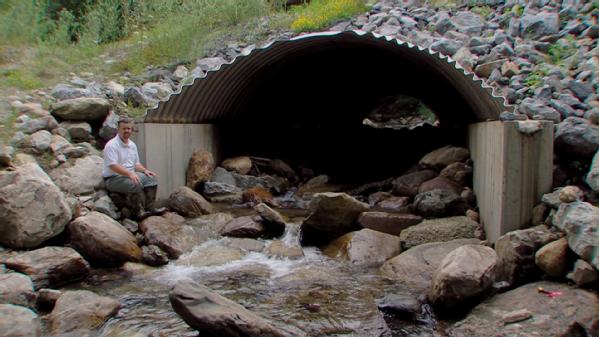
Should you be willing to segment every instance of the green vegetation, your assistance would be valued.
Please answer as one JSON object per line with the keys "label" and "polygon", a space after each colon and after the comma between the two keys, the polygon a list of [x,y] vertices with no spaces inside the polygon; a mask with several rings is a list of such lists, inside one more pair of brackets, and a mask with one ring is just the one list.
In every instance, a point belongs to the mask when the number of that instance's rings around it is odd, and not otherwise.
{"label": "green vegetation", "polygon": [[565,60],[576,53],[577,49],[576,41],[573,36],[568,35],[563,39],[561,39],[551,45],[548,50],[548,55],[550,56],[552,63],[558,65],[562,66]]}
{"label": "green vegetation", "polygon": [[338,20],[349,18],[353,15],[367,11],[368,8],[365,0],[314,0],[310,3],[292,10],[292,13],[296,14],[297,18],[291,23],[291,28],[296,32],[300,32],[311,31],[321,29],[333,23]]}
{"label": "green vegetation", "polygon": [[470,9],[472,12],[477,14],[484,18],[486,18],[494,11],[488,6],[475,6],[477,7],[473,7]]}
{"label": "green vegetation", "polygon": [[[522,16],[524,11],[524,7],[518,4],[516,4],[511,8],[511,12],[516,16],[518,17]],[[508,9],[506,6],[506,10]]]}
{"label": "green vegetation", "polygon": [[541,67],[537,67],[534,71],[529,74],[528,75],[524,81],[524,84],[529,87],[529,91],[533,92],[536,88],[540,87],[543,82],[543,78],[545,77],[547,72],[545,68]]}

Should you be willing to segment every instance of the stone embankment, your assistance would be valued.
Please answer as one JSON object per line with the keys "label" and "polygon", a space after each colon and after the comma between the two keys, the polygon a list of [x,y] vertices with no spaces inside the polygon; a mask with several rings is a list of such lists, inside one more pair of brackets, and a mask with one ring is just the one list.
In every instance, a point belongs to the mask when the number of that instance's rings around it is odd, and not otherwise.
{"label": "stone embankment", "polygon": [[[446,147],[424,156],[415,169],[382,182],[345,191],[328,182],[334,178],[315,174],[275,159],[244,157],[231,158],[217,165],[209,153],[197,151],[188,165],[187,186],[176,189],[167,202],[173,212],[147,218],[139,223],[124,218],[102,186],[100,147],[116,133],[116,122],[127,104],[150,108],[185,84],[256,46],[231,46],[199,61],[191,71],[182,64],[174,69],[154,69],[137,78],[128,77],[126,86],[117,82],[95,83],[91,74],[78,75],[48,91],[10,99],[17,117],[11,142],[0,145],[0,245],[0,333],[15,336],[40,336],[40,316],[48,320],[51,333],[83,335],[97,328],[119,310],[118,301],[85,291],[62,291],[55,289],[86,278],[92,268],[121,265],[130,261],[156,266],[168,263],[202,242],[221,236],[248,238],[279,238],[290,224],[271,207],[292,206],[309,210],[301,226],[301,241],[295,245],[280,241],[252,248],[276,256],[302,258],[302,245],[315,245],[332,258],[375,270],[414,291],[414,297],[387,296],[378,303],[382,309],[417,315],[422,305],[429,302],[439,314],[468,314],[446,331],[451,336],[494,335],[599,336],[598,286],[599,278],[599,210],[596,206],[599,181],[599,95],[599,29],[597,4],[581,1],[479,1],[482,6],[437,8],[419,5],[417,1],[382,1],[375,4],[369,12],[333,26],[334,30],[359,29],[392,36],[447,55],[497,89],[516,110],[502,114],[503,119],[549,119],[555,123],[554,190],[535,207],[531,227],[507,233],[490,248],[480,226],[470,182],[473,169],[466,148]],[[194,283],[177,285],[170,297],[174,308],[190,325],[225,337],[243,325],[245,335],[258,336],[263,333],[284,336],[305,335],[299,330],[280,326]],[[213,202],[254,206],[253,214],[240,217],[216,212]],[[208,319],[197,311],[205,305],[218,305],[219,316]],[[191,298],[201,298],[206,304],[187,304]],[[74,302],[82,310],[71,311]],[[41,103],[51,102],[48,111]]]}

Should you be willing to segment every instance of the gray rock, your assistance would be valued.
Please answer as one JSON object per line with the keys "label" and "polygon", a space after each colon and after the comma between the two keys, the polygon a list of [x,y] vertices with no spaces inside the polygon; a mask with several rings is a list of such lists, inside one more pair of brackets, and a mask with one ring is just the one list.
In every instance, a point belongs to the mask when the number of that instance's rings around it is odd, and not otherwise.
{"label": "gray rock", "polygon": [[556,13],[552,13],[547,11],[543,11],[537,14],[525,13],[520,19],[520,32],[522,36],[534,39],[538,39],[545,36],[559,33],[560,25],[559,15]]}
{"label": "gray rock", "polygon": [[188,221],[187,224],[193,227],[198,229],[203,230],[208,233],[211,233],[210,237],[212,238],[217,237],[221,229],[229,222],[233,220],[233,216],[228,213],[214,213],[212,214],[204,215],[193,219]]}
{"label": "gray rock", "polygon": [[64,100],[83,97],[87,97],[91,96],[91,92],[87,89],[74,87],[70,85],[66,84],[58,84],[53,88],[51,92],[51,96],[52,96],[59,100]]}
{"label": "gray rock", "polygon": [[64,152],[67,148],[71,146],[71,144],[68,140],[63,137],[59,135],[53,135],[51,141],[50,145],[50,149],[55,156],[57,156],[61,154],[64,154]]}
{"label": "gray rock", "polygon": [[267,256],[276,258],[293,259],[299,259],[305,256],[301,246],[298,244],[290,244],[286,242],[279,240],[274,240],[264,248],[264,252]]}
{"label": "gray rock", "polygon": [[398,255],[401,251],[399,237],[369,229],[364,229],[357,231],[348,233],[336,239],[323,248],[323,252],[330,257],[347,260],[351,264],[355,266],[370,267],[379,266],[388,259]]}
{"label": "gray rock", "polygon": [[33,119],[29,118],[26,119],[20,123],[17,122],[16,125],[19,130],[27,134],[31,134],[36,132],[40,130],[51,130],[57,127],[58,123],[53,116],[46,116],[42,117]]}
{"label": "gray rock", "polygon": [[125,102],[134,107],[145,107],[147,108],[152,107],[158,104],[158,101],[144,95],[140,89],[136,87],[130,87],[125,89],[124,96]]}
{"label": "gray rock", "polygon": [[137,245],[135,237],[126,229],[117,222],[108,216],[98,212],[90,212],[89,214],[77,218],[68,225],[71,245],[85,257],[90,263],[101,266],[119,266],[128,261],[137,262],[141,260],[141,250]]}
{"label": "gray rock", "polygon": [[562,118],[566,118],[575,115],[575,110],[571,107],[568,105],[558,100],[552,99],[551,98],[550,103],[551,107],[558,111],[561,114]]}
{"label": "gray rock", "polygon": [[585,178],[585,182],[595,191],[599,191],[599,150],[593,157],[593,158],[590,169],[588,173]]}
{"label": "gray rock", "polygon": [[515,286],[540,278],[541,272],[535,263],[535,253],[543,246],[560,238],[564,234],[557,232],[553,232],[543,224],[529,229],[519,230],[507,233],[499,238],[494,245],[499,258],[498,271],[498,281],[505,281],[511,285]]}
{"label": "gray rock", "polygon": [[0,243],[13,249],[33,248],[62,232],[71,217],[71,211],[62,193],[41,168],[35,162],[19,166],[15,171],[0,171],[0,198],[5,201],[0,204],[0,218],[3,219],[3,224],[0,228]]}
{"label": "gray rock", "polygon": [[[550,193],[544,194],[542,197],[542,202],[546,205],[554,209],[558,209],[560,205],[564,202],[570,202],[576,200],[582,200],[584,197],[584,192],[575,186],[568,186],[567,188],[565,187],[558,188],[554,191]],[[573,196],[567,196],[567,194],[573,194]],[[575,200],[566,200],[573,198]],[[567,199],[563,199],[567,197]]]}
{"label": "gray rock", "polygon": [[453,56],[453,59],[457,61],[463,68],[469,71],[472,71],[476,63],[477,58],[470,52],[469,48],[465,47],[461,47]]}
{"label": "gray rock", "polygon": [[30,142],[32,148],[37,152],[44,152],[50,148],[50,146],[52,139],[52,134],[48,131],[44,130],[40,130],[31,135]]}
{"label": "gray rock", "polygon": [[459,239],[474,238],[476,229],[478,228],[478,224],[465,216],[458,216],[454,217],[427,220],[403,230],[400,234],[400,239],[403,249],[408,249],[422,244],[434,242],[444,242]]}
{"label": "gray rock", "polygon": [[443,35],[449,31],[451,30],[455,30],[458,28],[457,27],[449,17],[444,17],[435,22],[435,29],[439,34]]}
{"label": "gray rock", "polygon": [[369,210],[368,204],[363,203],[344,193],[317,193],[314,197],[310,205],[312,212],[301,224],[301,240],[302,245],[320,245],[325,244],[338,237],[353,230],[357,229],[356,221],[360,213]]}
{"label": "gray rock", "polygon": [[420,293],[427,293],[431,285],[433,275],[445,257],[452,251],[461,246],[471,244],[480,244],[482,241],[475,239],[458,239],[453,241],[428,243],[411,248],[397,256],[386,261],[380,269],[383,276],[392,279],[414,291]]}
{"label": "gray rock", "polygon": [[529,116],[535,119],[542,119],[554,121],[555,123],[559,123],[561,120],[561,114],[557,111],[540,100],[536,100],[531,98],[527,98],[522,101],[519,107],[520,112]]}
{"label": "gray rock", "polygon": [[51,114],[64,120],[77,121],[89,121],[104,120],[108,114],[110,109],[110,103],[106,99],[98,98],[81,97],[81,98],[68,99],[59,102],[52,105]]}
{"label": "gray rock", "polygon": [[592,83],[584,82],[577,80],[572,80],[568,82],[568,89],[570,89],[574,94],[577,97],[582,101],[586,100],[589,96],[593,94],[593,87]]}
{"label": "gray rock", "polygon": [[432,278],[432,287],[428,297],[431,302],[438,308],[449,309],[455,308],[478,297],[490,289],[494,282],[498,259],[497,255],[493,249],[489,247],[478,245],[464,245],[450,252],[442,261]]}
{"label": "gray rock", "polygon": [[56,184],[65,192],[74,195],[81,195],[92,194],[96,189],[100,189],[103,185],[103,179],[102,175],[103,165],[103,159],[98,156],[92,155],[87,157],[76,159],[73,164],[65,164],[51,171],[50,175]]}
{"label": "gray rock", "polygon": [[562,155],[567,158],[578,159],[590,159],[596,152],[599,147],[599,126],[592,125],[586,119],[575,117],[568,117],[565,120],[558,124],[555,134],[555,148],[558,155]]}
{"label": "gray rock", "polygon": [[480,77],[487,78],[488,78],[495,69],[500,69],[502,66],[506,61],[503,59],[499,60],[497,60],[479,64],[474,70],[475,74]]}
{"label": "gray rock", "polygon": [[448,56],[452,56],[463,46],[460,42],[453,40],[444,38],[437,41],[433,43],[430,47],[432,50]]}
{"label": "gray rock", "polygon": [[220,57],[210,57],[208,58],[204,58],[197,60],[196,64],[202,71],[206,72],[215,70],[219,69],[221,65],[226,63],[228,62],[224,59]]}
{"label": "gray rock", "polygon": [[167,213],[161,216],[152,216],[145,219],[138,225],[145,238],[146,244],[155,245],[162,249],[172,259],[176,259],[181,255],[192,250],[194,246],[199,244],[207,239],[198,236],[192,227],[184,224],[185,219],[175,213]]}
{"label": "gray rock", "polygon": [[0,303],[5,304],[12,304],[27,307],[34,308],[36,301],[36,294],[31,279],[26,275],[19,273],[5,273],[0,275]]}
{"label": "gray rock", "polygon": [[39,249],[19,254],[3,261],[8,267],[25,274],[30,277],[36,289],[51,287],[58,287],[72,282],[81,280],[88,276],[90,269],[89,265],[83,257],[73,249],[68,247],[45,247]]}
{"label": "gray rock", "polygon": [[23,307],[10,304],[0,304],[0,330],[5,337],[40,337],[41,333],[40,320],[36,314],[31,310]]}
{"label": "gray rock", "polygon": [[99,136],[103,139],[107,141],[115,137],[118,131],[118,124],[119,116],[111,111],[103,122],[102,126],[99,131]]}
{"label": "gray rock", "polygon": [[112,316],[116,315],[120,307],[120,303],[117,300],[107,297],[100,296],[90,291],[84,290],[78,290],[74,291],[65,291],[57,301],[53,310],[49,316],[49,323],[52,333],[56,335],[76,335],[81,336],[99,327]]}
{"label": "gray rock", "polygon": [[195,217],[207,214],[213,213],[215,208],[199,194],[187,187],[181,186],[173,191],[169,197],[168,202],[170,208],[186,217]]}
{"label": "gray rock", "polygon": [[558,211],[553,218],[553,224],[560,229],[566,232],[569,247],[573,251],[581,258],[591,264],[599,270],[599,209],[586,202],[577,201],[570,203],[565,203],[561,204]]}
{"label": "gray rock", "polygon": [[264,203],[260,203],[254,206],[254,210],[259,214],[263,221],[262,222],[269,230],[274,236],[279,236],[283,234],[285,230],[286,226],[285,220],[281,214]]}
{"label": "gray rock", "polygon": [[189,76],[189,70],[183,65],[179,65],[175,70],[172,75],[172,79],[178,82],[182,82],[188,78]]}
{"label": "gray rock", "polygon": [[448,215],[463,215],[469,207],[464,199],[454,191],[445,189],[434,189],[416,195],[414,202],[414,206],[418,213],[424,217],[440,217]]}
{"label": "gray rock", "polygon": [[142,93],[147,97],[157,100],[164,100],[168,98],[173,92],[172,88],[171,88],[170,84],[162,82],[148,82],[143,84],[141,88]]}
{"label": "gray rock", "polygon": [[484,26],[482,18],[477,14],[470,11],[461,11],[454,15],[452,19],[458,30],[458,31],[469,34],[480,34]]}
{"label": "gray rock", "polygon": [[220,183],[231,185],[235,186],[236,183],[232,173],[221,167],[216,167],[214,170],[212,177],[210,181]]}
{"label": "gray rock", "polygon": [[307,336],[299,331],[291,330],[291,327],[278,327],[273,323],[251,312],[240,305],[213,292],[204,286],[191,281],[184,280],[177,283],[169,295],[170,302],[176,313],[180,315],[187,324],[210,335],[226,337],[236,337],[240,336],[255,337],[269,336],[278,337]]}
{"label": "gray rock", "polygon": [[[545,281],[528,284],[508,292],[491,297],[473,309],[464,320],[458,322],[448,329],[449,336],[454,337],[481,336],[535,336],[543,337],[564,336],[582,336],[579,334],[569,334],[573,325],[580,329],[582,335],[593,336],[597,330],[599,323],[599,315],[596,309],[599,305],[599,300],[594,293],[559,283]],[[559,300],[538,292],[539,288],[560,293]],[[526,310],[528,314],[517,319],[515,313]]]}
{"label": "gray rock", "polygon": [[67,130],[72,140],[78,142],[87,141],[93,138],[92,135],[92,128],[90,124],[86,122],[72,122],[67,121],[59,123],[59,126]]}
{"label": "gray rock", "polygon": [[580,259],[575,262],[572,272],[568,273],[567,278],[575,282],[577,286],[582,287],[591,284],[599,279],[599,272],[591,265],[587,262]]}
{"label": "gray rock", "polygon": [[120,218],[120,214],[117,207],[115,205],[112,200],[108,195],[104,195],[98,199],[94,202],[94,209],[99,212],[105,214],[114,219],[117,220]]}

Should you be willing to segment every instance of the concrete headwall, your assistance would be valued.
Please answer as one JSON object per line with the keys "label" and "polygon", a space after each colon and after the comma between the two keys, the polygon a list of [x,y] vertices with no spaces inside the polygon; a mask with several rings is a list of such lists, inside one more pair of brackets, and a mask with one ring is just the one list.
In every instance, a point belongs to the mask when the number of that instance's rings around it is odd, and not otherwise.
{"label": "concrete headwall", "polygon": [[213,124],[169,124],[147,123],[137,123],[138,132],[134,134],[134,140],[138,146],[141,161],[147,168],[157,173],[159,182],[158,200],[167,198],[176,187],[185,186],[186,169],[192,153],[199,148],[210,151],[218,162],[220,157],[217,129]]}
{"label": "concrete headwall", "polygon": [[507,232],[519,229],[528,224],[532,215],[532,209],[540,200],[543,194],[550,191],[552,184],[553,160],[553,122],[538,122],[540,128],[534,133],[519,132],[519,122],[505,122],[493,121],[473,124],[469,126],[469,146],[474,166],[473,185],[479,207],[481,222],[484,226],[487,239],[491,242],[496,242],[497,238]]}

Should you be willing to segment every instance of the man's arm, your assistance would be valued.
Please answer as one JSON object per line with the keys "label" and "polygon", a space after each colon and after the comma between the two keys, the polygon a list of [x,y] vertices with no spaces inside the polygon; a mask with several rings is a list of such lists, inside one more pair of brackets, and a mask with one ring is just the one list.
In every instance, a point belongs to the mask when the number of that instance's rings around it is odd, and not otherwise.
{"label": "man's arm", "polygon": [[146,168],[140,163],[139,162],[135,164],[135,169],[137,172],[141,172],[147,175],[148,176],[154,177],[156,176],[155,172],[151,171]]}
{"label": "man's arm", "polygon": [[112,164],[108,166],[111,170],[120,175],[127,177],[132,180],[135,184],[140,184],[141,182],[138,176],[133,172],[128,170],[122,166],[118,164]]}

